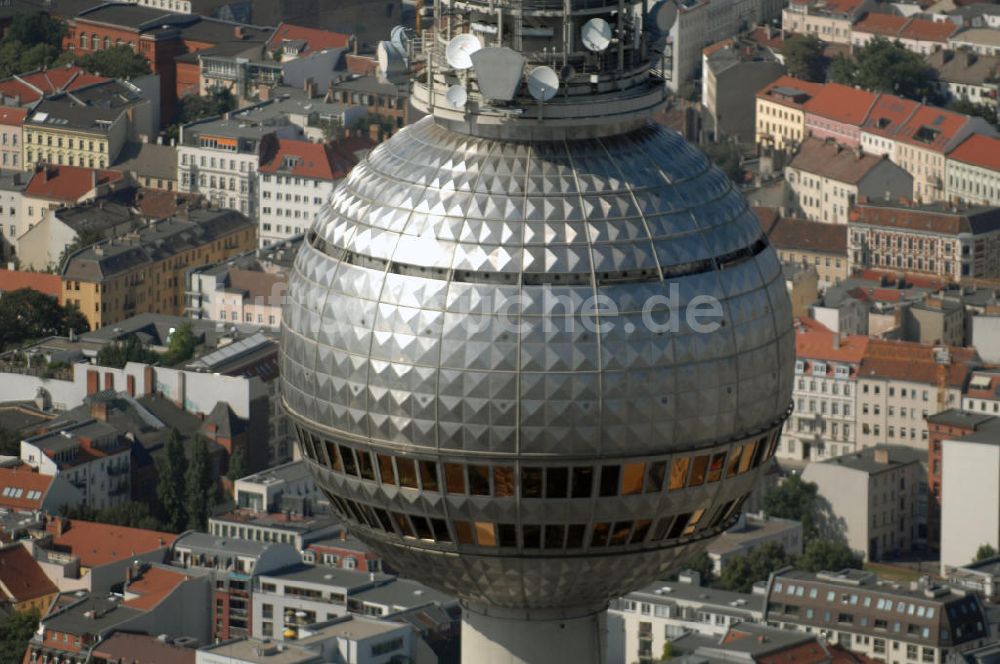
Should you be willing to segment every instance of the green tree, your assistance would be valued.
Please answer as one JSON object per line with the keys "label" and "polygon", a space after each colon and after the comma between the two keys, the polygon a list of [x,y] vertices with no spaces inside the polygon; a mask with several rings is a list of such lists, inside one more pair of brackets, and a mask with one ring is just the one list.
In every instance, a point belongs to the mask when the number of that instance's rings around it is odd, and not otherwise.
{"label": "green tree", "polygon": [[0,348],[48,336],[65,336],[71,332],[80,333],[89,331],[89,325],[80,311],[74,306],[61,306],[55,298],[39,291],[29,288],[23,288],[3,294],[0,298],[0,321],[4,321],[0,328]]}
{"label": "green tree", "polygon": [[963,98],[964,99],[958,99],[949,104],[949,109],[962,114],[981,117],[988,121],[991,125],[997,125],[998,119],[996,107],[988,104],[978,104]]}
{"label": "green tree", "polygon": [[189,359],[193,356],[197,343],[192,326],[190,322],[183,322],[170,334],[168,342],[168,349],[161,357],[163,364],[167,366],[173,366]]}
{"label": "green tree", "polygon": [[14,611],[0,621],[0,664],[18,664],[22,661],[29,642],[38,626],[40,619],[40,614],[36,609],[28,612],[20,612]]}
{"label": "green tree", "polygon": [[738,146],[730,141],[723,141],[716,143],[709,143],[703,146],[703,150],[716,166],[718,166],[729,178],[738,184],[744,182],[744,170],[742,166],[742,159]]}
{"label": "green tree", "polygon": [[105,77],[127,80],[151,73],[149,62],[128,45],[118,45],[106,50],[95,51],[80,58],[76,63],[82,68]]}
{"label": "green tree", "polygon": [[45,44],[60,47],[67,31],[67,25],[43,12],[16,12],[4,36],[4,41],[18,42],[24,44]]}
{"label": "green tree", "polygon": [[978,548],[973,562],[977,562],[997,556],[998,554],[997,550],[990,544],[983,544]]}
{"label": "green tree", "polygon": [[794,77],[813,82],[824,82],[824,72],[825,58],[823,54],[823,43],[814,35],[795,35],[785,40],[782,52],[785,58],[786,67],[789,74]]}
{"label": "green tree", "polygon": [[246,477],[249,473],[247,466],[245,453],[242,445],[237,445],[230,456],[227,473],[227,479],[234,481]]}
{"label": "green tree", "polygon": [[186,474],[185,485],[187,500],[188,528],[193,530],[206,531],[208,518],[215,499],[214,480],[211,469],[207,443],[204,437],[197,434],[192,442],[191,454]]}
{"label": "green tree", "polygon": [[796,567],[810,572],[835,571],[850,568],[861,569],[863,560],[845,543],[823,538],[815,538],[807,543],[802,555],[796,560]]}
{"label": "green tree", "polygon": [[98,352],[96,358],[97,362],[100,366],[122,368],[129,362],[136,362],[154,364],[160,357],[154,352],[135,335],[129,335],[122,341],[117,341],[104,345]]}
{"label": "green tree", "polygon": [[97,243],[105,239],[101,233],[91,228],[84,228],[75,238],[72,242],[64,247],[55,266],[55,272],[61,272],[70,256],[80,250]]}
{"label": "green tree", "polygon": [[144,503],[131,501],[127,503],[99,510],[83,505],[71,506],[63,505],[59,510],[59,514],[70,519],[96,522],[127,527],[154,530],[163,530],[163,524],[151,514],[149,506]]}
{"label": "green tree", "polygon": [[11,24],[0,43],[0,77],[6,77],[46,67],[54,67],[72,61],[72,54],[61,50],[62,39],[66,32],[66,25],[43,12],[18,12],[13,16]]}
{"label": "green tree", "polygon": [[166,529],[172,532],[181,532],[188,523],[187,505],[185,499],[187,461],[180,434],[176,429],[172,429],[168,435],[162,456],[157,459],[157,495],[160,519]]}
{"label": "green tree", "polygon": [[674,655],[672,646],[672,642],[670,640],[666,640],[664,643],[661,654],[661,661],[668,661],[673,659]]}
{"label": "green tree", "polygon": [[792,560],[778,543],[771,542],[757,548],[746,555],[735,558],[724,566],[716,586],[723,589],[737,592],[750,593],[755,582],[766,580],[772,572],[791,564]]}
{"label": "green tree", "polygon": [[703,586],[710,586],[715,582],[714,563],[707,553],[703,551],[686,564],[686,568],[700,573],[701,582]]}
{"label": "green tree", "polygon": [[933,71],[919,55],[908,50],[897,42],[893,42],[881,37],[876,37],[854,52],[856,64],[853,80],[854,84],[873,92],[889,93],[921,101],[936,101],[938,96],[934,81]]}
{"label": "green tree", "polygon": [[809,540],[817,534],[818,527],[817,520],[817,503],[818,489],[817,484],[803,481],[799,475],[791,475],[765,493],[762,503],[763,510],[769,516],[796,520],[802,523],[804,539]]}
{"label": "green tree", "polygon": [[840,52],[831,62],[828,68],[827,73],[828,81],[853,87],[857,66],[854,60]]}
{"label": "green tree", "polygon": [[4,427],[0,427],[0,455],[13,456],[20,456],[20,445],[21,437],[12,431]]}
{"label": "green tree", "polygon": [[214,88],[206,96],[188,95],[179,99],[176,123],[164,130],[168,139],[177,139],[179,135],[179,126],[209,117],[217,116],[235,109],[238,102],[230,90],[222,88]]}

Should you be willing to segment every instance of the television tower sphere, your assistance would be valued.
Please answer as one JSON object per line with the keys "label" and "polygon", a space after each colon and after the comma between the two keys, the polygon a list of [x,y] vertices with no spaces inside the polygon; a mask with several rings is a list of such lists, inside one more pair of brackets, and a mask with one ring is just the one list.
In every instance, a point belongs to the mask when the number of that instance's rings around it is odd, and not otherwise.
{"label": "television tower sphere", "polygon": [[[664,82],[653,69],[661,63],[642,27],[641,5],[607,0],[435,0],[433,26],[407,42],[413,104],[428,115],[372,150],[338,187],[308,233],[290,275],[281,346],[282,397],[308,465],[343,521],[398,572],[460,598],[463,606],[462,650],[464,662],[600,662],[606,646],[601,624],[608,601],[676,570],[734,522],[778,440],[790,404],[794,347],[790,305],[777,256],[737,188],[700,151],[649,119],[666,101]],[[602,22],[584,45],[580,30],[595,17]],[[449,65],[449,46],[472,56]],[[474,41],[457,35],[475,35],[483,50],[457,47]]]}

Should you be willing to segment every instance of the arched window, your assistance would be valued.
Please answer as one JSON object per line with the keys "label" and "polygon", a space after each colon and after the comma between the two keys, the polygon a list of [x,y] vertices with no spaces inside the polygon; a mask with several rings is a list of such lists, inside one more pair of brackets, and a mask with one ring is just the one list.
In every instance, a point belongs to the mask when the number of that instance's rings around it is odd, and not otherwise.
{"label": "arched window", "polygon": [[100,41],[99,36],[95,33],[91,35],[92,50],[100,50]]}
{"label": "arched window", "polygon": [[103,47],[106,51],[107,50],[111,48],[111,42],[110,38],[106,36],[104,39]]}
{"label": "arched window", "polygon": [[123,45],[124,44],[123,40],[119,38],[119,39],[116,40],[115,45],[117,47],[119,47]]}
{"label": "arched window", "polygon": [[89,39],[87,33],[80,33],[80,49],[89,49]]}

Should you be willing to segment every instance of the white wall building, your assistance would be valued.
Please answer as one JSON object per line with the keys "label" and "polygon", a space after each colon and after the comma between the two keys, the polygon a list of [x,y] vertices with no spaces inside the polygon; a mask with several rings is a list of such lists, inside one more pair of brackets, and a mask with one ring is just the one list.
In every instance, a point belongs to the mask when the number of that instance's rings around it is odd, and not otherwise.
{"label": "white wall building", "polygon": [[941,574],[946,575],[950,569],[967,565],[973,561],[980,546],[987,545],[1000,550],[1000,426],[983,426],[979,431],[957,439],[942,441],[941,542]]}

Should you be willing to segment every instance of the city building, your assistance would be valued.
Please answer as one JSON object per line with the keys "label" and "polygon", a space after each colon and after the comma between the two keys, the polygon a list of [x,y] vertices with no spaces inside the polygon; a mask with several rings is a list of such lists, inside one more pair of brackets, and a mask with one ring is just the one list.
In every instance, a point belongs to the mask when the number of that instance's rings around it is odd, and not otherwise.
{"label": "city building", "polygon": [[847,226],[805,220],[781,216],[777,210],[772,208],[754,208],[772,246],[776,249],[780,260],[784,263],[792,263],[811,266],[817,271],[819,289],[825,290],[832,285],[837,284],[848,277],[847,242]]}
{"label": "city building", "polygon": [[860,128],[877,99],[878,95],[868,91],[835,83],[825,83],[804,105],[805,135],[820,139],[829,139],[849,148],[857,148],[860,143]]}
{"label": "city building", "polygon": [[836,644],[857,654],[892,664],[919,662],[926,664],[943,664],[951,654],[963,652],[982,645],[990,635],[985,609],[978,597],[953,590],[947,586],[915,583],[908,586],[879,581],[873,572],[850,570],[813,573],[788,569],[772,574],[767,587],[767,623],[772,626],[822,634],[830,644]]}
{"label": "city building", "polygon": [[861,126],[860,140],[862,149],[867,153],[879,155],[886,155],[896,163],[897,137],[902,129],[922,106],[919,102],[888,94],[879,94]]}
{"label": "city building", "polygon": [[993,557],[964,565],[953,567],[948,574],[948,583],[953,587],[975,593],[981,596],[985,602],[996,604],[1000,599],[1000,557]]}
{"label": "city building", "polygon": [[802,473],[802,480],[817,484],[819,496],[829,504],[834,522],[831,526],[836,534],[844,538],[851,549],[871,562],[912,550],[918,543],[926,541],[927,506],[925,472],[922,464],[926,456],[922,451],[900,445],[877,445],[818,463],[810,463]]}
{"label": "city building", "polygon": [[778,661],[794,661],[803,664],[817,664],[859,662],[860,658],[853,657],[816,635],[749,623],[741,623],[731,627],[722,637],[707,637],[695,634],[684,635],[673,641],[670,649],[674,656],[683,661],[713,664],[736,661],[760,664]]}
{"label": "city building", "polygon": [[1000,499],[997,479],[1000,475],[1000,420],[991,417],[989,422],[982,423],[975,431],[954,438],[950,438],[941,441],[941,520],[940,543],[941,574],[946,575],[951,568],[962,567],[973,562],[980,546],[989,545],[996,551],[1000,546]]}
{"label": "city building", "polygon": [[[443,84],[453,75],[429,40],[414,41],[410,102],[427,116],[395,133],[354,168],[314,223],[291,270],[281,329],[281,396],[308,465],[341,521],[400,574],[463,601],[462,660],[597,663],[604,653],[603,620],[608,600],[647,585],[730,527],[767,467],[790,407],[795,359],[791,309],[779,260],[738,189],[678,134],[650,121],[663,106],[665,92],[642,29],[609,0],[587,6],[588,16],[619,23],[618,56],[580,57],[570,15],[580,8],[524,5],[518,14],[495,14],[486,1],[471,0],[434,29],[488,15],[497,32],[488,41],[513,61],[512,75],[564,58],[578,73],[543,105],[511,76],[508,90],[488,91],[499,61],[470,72],[467,104],[446,103]],[[638,303],[676,291],[701,293],[708,282],[715,283],[727,320],[706,333],[676,335],[678,351],[663,356],[662,331],[641,321]],[[604,295],[625,313],[613,332],[552,331],[547,321],[566,320],[565,303]],[[746,6],[703,2],[678,8],[676,20],[700,13],[712,31],[738,27]],[[478,303],[506,301],[515,288],[527,305],[507,322],[532,323],[512,333]],[[360,593],[365,602],[398,603],[378,588]],[[704,46],[719,40],[696,30],[695,69]],[[672,69],[686,47],[674,38]],[[684,215],[672,214],[677,200],[688,201]],[[545,296],[555,286],[562,305]]]}
{"label": "city building", "polygon": [[307,57],[317,52],[329,49],[344,49],[352,47],[354,40],[353,36],[330,31],[313,27],[308,27],[286,23],[281,23],[274,31],[266,45],[267,53],[279,56],[282,62]]}
{"label": "city building", "polygon": [[131,444],[114,427],[95,419],[82,422],[52,422],[49,426],[51,432],[21,440],[21,461],[45,475],[64,475],[71,484],[82,492],[84,505],[99,510],[128,503],[131,498]]}
{"label": "city building", "polygon": [[27,464],[10,467],[0,467],[0,508],[10,511],[55,513],[63,506],[74,507],[84,501],[81,491],[70,483],[65,475],[42,474]]}
{"label": "city building", "polygon": [[25,546],[16,543],[0,547],[0,604],[15,611],[24,612],[35,610],[42,616],[47,612],[50,604],[58,593],[58,588],[47,577],[42,569]]}
{"label": "city building", "polygon": [[349,534],[345,529],[341,529],[338,536],[311,542],[303,552],[303,562],[319,565],[365,572],[391,572],[384,565],[380,555],[375,552],[354,536]]}
{"label": "city building", "polygon": [[608,616],[608,664],[631,664],[637,661],[654,661],[664,650],[665,645],[686,634],[695,634],[708,637],[722,637],[733,625],[760,622],[763,618],[765,608],[763,595],[730,592],[702,585],[700,575],[694,571],[688,570],[680,573],[676,581],[668,582],[659,581],[612,601]]}
{"label": "city building", "polygon": [[917,275],[931,275],[955,282],[967,279],[994,279],[1000,276],[1000,208],[971,205],[953,206],[941,203],[920,205],[911,205],[870,199],[857,202],[849,217],[848,248],[849,269],[853,272],[870,268],[903,271]]}
{"label": "city building", "polygon": [[713,572],[717,575],[721,575],[726,567],[733,561],[750,554],[760,547],[769,544],[778,544],[792,559],[801,556],[803,548],[802,525],[799,521],[767,516],[762,512],[756,514],[752,513],[743,513],[736,524],[707,546],[706,552],[713,563]]}
{"label": "city building", "polygon": [[108,169],[121,172],[138,185],[144,188],[160,191],[174,192],[178,190],[177,155],[175,146],[155,143],[130,141],[124,145],[116,160]]}
{"label": "city building", "polygon": [[969,50],[939,49],[928,55],[925,60],[935,72],[938,92],[947,98],[953,100],[963,100],[978,104],[985,104],[996,107],[997,101],[997,76],[1000,71],[1000,57],[981,55]]}
{"label": "city building", "polygon": [[293,511],[289,509],[279,512],[268,513],[244,509],[240,509],[224,514],[217,514],[209,518],[208,532],[219,537],[228,537],[263,542],[271,542],[291,544],[300,553],[311,543],[335,535],[343,530],[339,523],[338,519],[327,513],[313,514],[310,509],[307,513]]}
{"label": "city building", "polygon": [[69,256],[60,271],[63,287],[63,302],[71,301],[78,306],[94,330],[141,313],[182,314],[186,300],[186,271],[189,265],[220,261],[232,254],[247,251],[256,246],[256,225],[235,210],[195,209],[177,217],[154,222],[133,232],[80,249]]}
{"label": "city building", "polygon": [[805,138],[805,104],[823,89],[823,84],[814,83],[788,76],[782,76],[756,93],[755,117],[756,133],[756,142],[758,146],[793,154]]}
{"label": "city building", "polygon": [[780,457],[809,461],[835,457],[855,451],[857,444],[857,429],[856,424],[859,368],[869,342],[865,335],[840,335],[809,319],[801,319],[798,324],[795,337],[796,347],[795,385],[793,395],[796,407],[786,424],[776,452]]}
{"label": "city building", "polygon": [[878,197],[885,197],[891,200],[910,199],[913,189],[913,176],[884,157],[863,153],[860,148],[847,148],[832,140],[809,138],[804,141],[784,172],[791,193],[791,216],[803,217],[807,220],[835,224],[847,224],[849,213],[857,201]]}
{"label": "city building", "polygon": [[782,10],[782,26],[784,30],[795,34],[814,35],[825,42],[837,44],[851,44],[852,25],[871,8],[873,3],[868,0],[795,0]]}
{"label": "city building", "polygon": [[[408,623],[374,619],[360,616],[350,615],[298,625],[288,633],[295,636],[279,646],[268,637],[236,640],[207,646],[197,651],[196,664],[320,664],[324,662],[336,662],[340,664],[387,664],[398,661],[421,662],[437,661],[416,656],[421,645],[413,627]],[[431,650],[419,651],[425,657],[433,654]]]}
{"label": "city building", "polygon": [[22,169],[27,168],[22,160],[21,147],[23,139],[23,125],[28,113],[26,109],[22,108],[2,107],[0,111],[0,166],[4,169]]}
{"label": "city building", "polygon": [[261,248],[302,234],[309,228],[323,206],[330,198],[337,184],[373,145],[369,139],[359,137],[326,144],[295,140],[279,139],[276,150],[259,166],[259,198],[255,206],[260,216],[259,241]]}
{"label": "city building", "polygon": [[258,602],[252,597],[257,576],[300,563],[300,554],[290,544],[257,542],[235,538],[220,538],[210,534],[188,531],[177,538],[172,547],[172,565],[189,570],[204,570],[213,581],[212,613],[205,626],[210,626],[212,640],[221,641],[250,636],[252,632],[252,621]]}
{"label": "city building", "polygon": [[234,497],[237,508],[265,514],[291,510],[303,514],[311,514],[323,497],[304,462],[300,461],[293,461],[238,479],[234,482]]}
{"label": "city building", "polygon": [[[159,639],[158,635],[136,634],[125,632],[112,632],[93,647],[90,653],[92,660],[98,664],[108,664],[115,662],[126,664],[134,664],[151,661],[160,664],[196,664],[196,651],[193,646],[198,644],[192,637],[181,636],[170,640]],[[179,0],[140,0],[146,2],[164,2],[177,3]]]}
{"label": "city building", "polygon": [[19,171],[0,171],[0,259],[10,261],[17,255],[17,238],[19,234],[21,206],[21,199],[28,180],[27,175]]}
{"label": "city building", "polygon": [[297,250],[302,243],[303,235],[262,247],[253,252],[230,257],[221,262],[191,268],[187,274],[187,314],[193,318],[257,326],[276,329],[279,325],[287,284],[287,271]]}
{"label": "city building", "polygon": [[709,118],[708,123],[713,139],[717,141],[733,137],[745,144],[753,144],[755,140],[754,108],[756,92],[776,80],[785,73],[785,67],[770,49],[752,40],[726,39],[702,50],[702,104]]}
{"label": "city building", "polygon": [[858,446],[863,447],[884,443],[907,446],[926,451],[929,435],[926,419],[929,415],[960,406],[964,388],[971,372],[979,362],[974,349],[935,346],[901,341],[870,339],[859,370],[858,387]]}
{"label": "city building", "polygon": [[1000,35],[997,30],[990,27],[972,27],[958,31],[949,38],[948,47],[952,49],[966,49],[985,56],[1000,56]]}
{"label": "city building", "polygon": [[[416,120],[409,102],[409,89],[407,85],[381,80],[376,75],[352,75],[332,83],[329,92],[330,100],[341,104],[360,107],[367,116],[378,116],[388,119],[393,129],[390,133]],[[346,122],[341,126],[347,126]]]}
{"label": "city building", "polygon": [[[942,485],[943,469],[943,446],[950,440],[958,439],[986,428],[994,428],[997,422],[996,416],[973,412],[966,410],[963,404],[963,410],[952,408],[926,417],[929,434],[927,469],[929,500],[928,523],[928,541],[933,550],[940,550],[941,536],[941,510],[943,495]],[[974,373],[973,380],[978,376]]]}
{"label": "city building", "polygon": [[973,134],[967,138],[946,156],[946,199],[951,202],[965,202],[971,204],[995,206],[1000,205],[1000,139],[980,134]]}
{"label": "city building", "polygon": [[99,83],[107,82],[111,79],[90,73],[70,62],[60,67],[39,69],[35,71],[22,73],[0,81],[0,103],[6,107],[28,109],[44,98],[64,92],[70,92]]}
{"label": "city building", "polygon": [[962,410],[980,413],[988,413],[992,415],[1000,415],[1000,374],[995,370],[985,370],[972,372],[965,394],[962,399]]}
{"label": "city building", "polygon": [[880,37],[891,42],[899,42],[902,46],[915,53],[926,55],[941,51],[948,47],[950,37],[959,30],[959,26],[949,21],[940,21],[914,16],[905,16],[883,13],[869,12],[852,26],[850,40],[852,49],[859,49],[868,44],[873,38]]}

